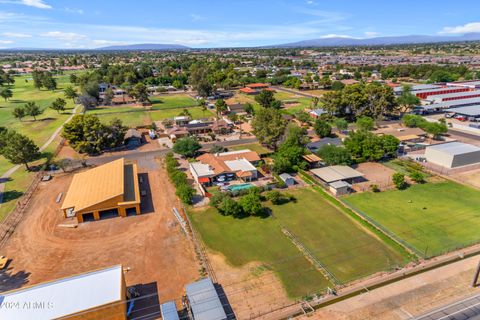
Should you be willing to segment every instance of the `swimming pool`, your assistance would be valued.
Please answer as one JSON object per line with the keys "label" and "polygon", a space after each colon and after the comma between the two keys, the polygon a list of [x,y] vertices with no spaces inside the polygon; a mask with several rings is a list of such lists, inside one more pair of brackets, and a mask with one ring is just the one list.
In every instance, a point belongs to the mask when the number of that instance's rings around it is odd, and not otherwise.
{"label": "swimming pool", "polygon": [[244,183],[246,184],[241,184],[233,185],[229,186],[228,189],[229,190],[233,192],[235,191],[239,191],[251,188],[252,187],[254,187],[255,186],[249,183]]}

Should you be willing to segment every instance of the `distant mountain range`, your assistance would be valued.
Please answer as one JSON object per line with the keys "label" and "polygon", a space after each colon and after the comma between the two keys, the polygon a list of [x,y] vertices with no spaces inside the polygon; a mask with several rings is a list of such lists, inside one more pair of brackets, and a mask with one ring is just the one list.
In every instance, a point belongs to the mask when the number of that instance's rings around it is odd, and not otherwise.
{"label": "distant mountain range", "polygon": [[415,44],[450,42],[480,41],[480,33],[469,33],[461,36],[440,36],[418,35],[383,37],[378,37],[362,39],[343,37],[333,37],[307,40],[271,46],[267,47],[285,48],[304,47],[324,47],[347,46],[371,46],[392,45]]}
{"label": "distant mountain range", "polygon": [[135,51],[150,50],[154,51],[169,50],[182,50],[189,49],[189,47],[181,45],[173,44],[150,44],[140,44],[122,45],[108,46],[95,49],[95,50],[108,51]]}

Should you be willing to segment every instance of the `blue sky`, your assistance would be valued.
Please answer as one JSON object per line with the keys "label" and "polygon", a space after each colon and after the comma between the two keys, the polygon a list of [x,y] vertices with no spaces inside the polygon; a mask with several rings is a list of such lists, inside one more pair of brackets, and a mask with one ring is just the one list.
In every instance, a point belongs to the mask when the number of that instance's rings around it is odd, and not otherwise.
{"label": "blue sky", "polygon": [[439,1],[407,0],[399,1],[377,0],[170,0],[128,0],[124,1],[100,0],[0,0],[0,48],[26,47],[49,48],[93,48],[110,45],[140,43],[173,43],[196,47],[254,46],[276,44],[324,37],[339,36],[361,38],[417,34],[448,34],[455,35],[470,32],[480,32],[480,0]]}

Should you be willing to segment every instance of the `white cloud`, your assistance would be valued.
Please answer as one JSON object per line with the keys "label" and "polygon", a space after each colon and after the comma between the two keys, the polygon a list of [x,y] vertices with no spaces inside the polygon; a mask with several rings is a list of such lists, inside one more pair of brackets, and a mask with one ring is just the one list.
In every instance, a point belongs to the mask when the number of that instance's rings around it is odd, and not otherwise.
{"label": "white cloud", "polygon": [[0,3],[9,4],[16,4],[28,6],[37,8],[42,9],[50,9],[53,7],[42,0],[0,0]]}
{"label": "white cloud", "polygon": [[88,38],[84,35],[71,32],[51,31],[50,32],[42,33],[41,36],[46,37],[53,38],[61,40],[70,41],[78,41],[87,39]]}
{"label": "white cloud", "polygon": [[97,45],[113,45],[128,44],[125,42],[112,40],[96,39],[91,42]]}
{"label": "white cloud", "polygon": [[43,0],[21,0],[21,4],[28,6],[34,7],[42,9],[51,9],[52,7],[44,2]]}
{"label": "white cloud", "polygon": [[476,32],[480,32],[480,22],[474,22],[472,23],[468,23],[464,25],[452,27],[445,27],[438,33],[443,34],[460,34]]}
{"label": "white cloud", "polygon": [[0,40],[0,44],[10,44],[14,42],[10,40]]}
{"label": "white cloud", "polygon": [[334,38],[340,38],[353,39],[354,37],[348,35],[332,34],[329,34],[325,35],[319,37],[323,39]]}
{"label": "white cloud", "polygon": [[15,38],[28,38],[33,37],[29,34],[22,33],[8,32],[4,32],[2,35],[6,37]]}
{"label": "white cloud", "polygon": [[70,13],[83,14],[84,14],[84,10],[83,9],[79,9],[66,7],[64,10],[65,11]]}
{"label": "white cloud", "polygon": [[305,2],[309,5],[316,5],[318,4],[314,1],[312,0],[308,0]]}
{"label": "white cloud", "polygon": [[380,34],[377,32],[369,31],[365,31],[367,32],[364,32],[365,37],[370,38],[376,37]]}

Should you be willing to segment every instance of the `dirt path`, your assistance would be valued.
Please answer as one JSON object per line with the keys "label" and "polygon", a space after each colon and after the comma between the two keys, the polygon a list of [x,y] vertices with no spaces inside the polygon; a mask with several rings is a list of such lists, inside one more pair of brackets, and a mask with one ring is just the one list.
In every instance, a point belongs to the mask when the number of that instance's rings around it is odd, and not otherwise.
{"label": "dirt path", "polygon": [[171,212],[172,207],[177,205],[172,185],[169,183],[164,170],[160,170],[154,159],[139,165],[140,173],[147,173],[152,197],[151,204],[146,203],[142,204],[142,215],[124,218],[119,217],[80,224],[78,228],[63,228],[58,226],[64,219],[55,200],[58,194],[67,191],[72,175],[56,176],[52,181],[40,184],[28,208],[23,221],[12,236],[2,253],[12,260],[6,272],[2,273],[3,280],[0,284],[0,291],[12,289],[26,283],[33,284],[118,264],[130,269],[126,274],[127,285],[156,283],[161,301],[167,299],[177,299],[183,294],[184,286],[198,278],[198,264],[191,246],[185,236],[181,233],[180,228]]}

